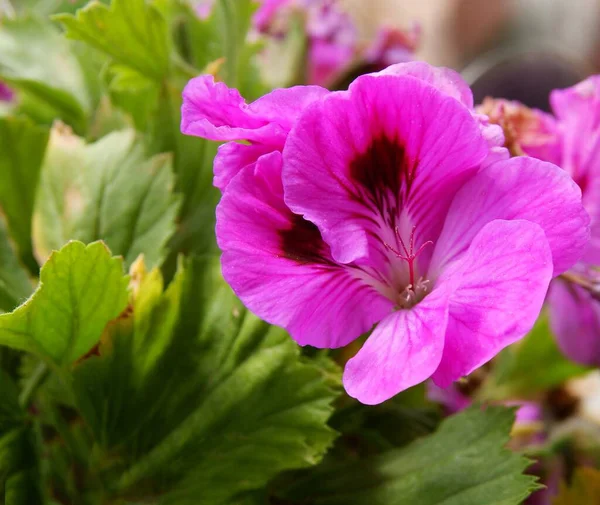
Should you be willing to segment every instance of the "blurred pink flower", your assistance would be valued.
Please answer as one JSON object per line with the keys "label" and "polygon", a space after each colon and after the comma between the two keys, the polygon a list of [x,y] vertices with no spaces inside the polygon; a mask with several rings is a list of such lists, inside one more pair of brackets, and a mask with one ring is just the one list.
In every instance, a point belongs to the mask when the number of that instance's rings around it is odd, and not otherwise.
{"label": "blurred pink flower", "polygon": [[338,0],[263,0],[253,19],[253,23],[258,32],[279,38],[285,36],[287,29],[287,20],[293,12],[301,13],[305,19],[305,29],[308,41],[307,56],[307,79],[309,83],[321,85],[331,84],[338,77],[356,63],[368,65],[370,70],[380,70],[392,64],[411,60],[418,41],[419,30],[416,26],[406,32],[390,27],[382,27],[379,32],[375,41],[368,48],[363,48],[359,40],[357,29],[350,15],[343,11]]}
{"label": "blurred pink flower", "polygon": [[192,4],[195,12],[198,17],[203,20],[208,18],[212,11],[214,4],[216,0],[195,0]]}
{"label": "blurred pink flower", "polygon": [[0,101],[12,101],[14,97],[14,94],[12,90],[5,84],[1,82],[0,83]]}

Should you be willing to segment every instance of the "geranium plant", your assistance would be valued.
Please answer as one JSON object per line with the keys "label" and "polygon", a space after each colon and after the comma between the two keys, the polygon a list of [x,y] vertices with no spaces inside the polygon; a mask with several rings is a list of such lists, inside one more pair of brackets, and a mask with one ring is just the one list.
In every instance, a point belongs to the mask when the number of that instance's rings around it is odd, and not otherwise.
{"label": "geranium plant", "polygon": [[405,28],[382,26],[372,41],[361,41],[353,16],[337,0],[138,0],[84,1],[2,0],[0,8],[0,505],[51,505],[517,505],[521,503],[562,503],[597,486],[596,462],[598,442],[592,406],[600,336],[600,294],[596,267],[600,112],[596,77],[552,94],[553,116],[495,96],[476,107],[468,85],[456,71],[414,61],[421,32],[409,19]]}

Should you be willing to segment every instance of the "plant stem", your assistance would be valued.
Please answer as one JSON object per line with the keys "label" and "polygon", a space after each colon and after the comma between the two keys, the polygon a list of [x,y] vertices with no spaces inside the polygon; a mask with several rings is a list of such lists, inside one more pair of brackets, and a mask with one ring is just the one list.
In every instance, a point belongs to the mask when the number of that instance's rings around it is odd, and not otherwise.
{"label": "plant stem", "polygon": [[39,387],[45,380],[49,373],[49,369],[45,362],[41,362],[37,367],[33,373],[28,379],[19,397],[19,403],[22,408],[26,409],[29,405],[35,393]]}
{"label": "plant stem", "polygon": [[594,299],[600,301],[600,286],[599,284],[584,276],[573,272],[565,272],[558,277],[563,280],[581,287],[588,291]]}

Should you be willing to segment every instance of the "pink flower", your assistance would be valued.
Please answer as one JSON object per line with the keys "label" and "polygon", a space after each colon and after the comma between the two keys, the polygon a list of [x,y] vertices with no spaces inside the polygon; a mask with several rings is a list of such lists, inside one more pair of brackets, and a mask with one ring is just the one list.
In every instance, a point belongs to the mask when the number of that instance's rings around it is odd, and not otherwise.
{"label": "pink flower", "polygon": [[371,46],[367,48],[364,57],[367,62],[373,65],[384,67],[397,63],[412,61],[414,58],[414,52],[417,48],[420,35],[420,26],[415,24],[407,31],[403,31],[391,26],[383,26],[378,30],[377,35]]}
{"label": "pink flower", "polygon": [[361,62],[373,69],[380,70],[391,64],[412,60],[419,36],[419,26],[414,26],[407,32],[391,27],[383,27],[379,30],[376,40],[368,48],[363,48],[359,41],[357,28],[348,13],[343,11],[338,0],[263,0],[253,19],[253,25],[258,32],[279,38],[284,37],[287,32],[287,20],[293,12],[302,13],[305,18],[305,27],[307,38],[307,82],[324,86],[330,84],[357,62]]}
{"label": "pink flower", "polygon": [[195,12],[198,17],[202,20],[204,20],[208,18],[212,12],[215,0],[195,0],[192,4]]}
{"label": "pink flower", "polygon": [[[569,89],[553,91],[550,98],[554,116],[535,110],[530,109],[519,103],[496,100],[496,109],[503,107],[502,114],[494,114],[489,103],[484,102],[483,107],[492,120],[503,125],[507,138],[522,148],[522,153],[560,165],[582,189],[584,206],[591,218],[591,239],[585,251],[581,262],[575,266],[574,271],[587,277],[600,280],[597,272],[590,267],[600,264],[600,76],[594,76]],[[582,364],[600,365],[600,304],[584,289],[561,280],[553,282],[548,298],[551,325],[562,351],[570,358]]]}
{"label": "pink flower", "polygon": [[1,82],[0,83],[0,101],[2,101],[9,102],[13,100],[14,96],[14,94],[12,90],[8,86]]}
{"label": "pink flower", "polygon": [[443,388],[486,362],[504,347],[520,338],[532,327],[540,311],[550,279],[576,263],[588,239],[588,217],[582,207],[580,190],[560,168],[531,158],[515,158],[484,165],[490,151],[478,120],[471,114],[472,100],[468,88],[454,72],[413,62],[357,78],[347,91],[328,93],[319,88],[280,89],[247,106],[237,93],[202,77],[189,83],[184,94],[182,132],[222,140],[246,139],[267,152],[244,166],[236,160],[231,167],[217,167],[229,177],[217,210],[217,231],[224,277],[247,306],[266,321],[285,327],[299,344],[325,348],[343,347],[378,324],[359,353],[346,364],[343,384],[350,395],[367,404],[376,404],[430,377]]}
{"label": "pink flower", "polygon": [[502,127],[504,134],[504,143],[511,154],[516,156],[524,154],[555,163],[560,163],[560,139],[557,125],[554,117],[542,111],[528,108],[519,102],[500,99],[486,98],[482,104],[477,107],[477,111],[488,116],[492,124],[496,124]]}
{"label": "pink flower", "polygon": [[263,0],[259,2],[259,7],[254,14],[252,21],[254,27],[261,33],[267,33],[275,22],[276,18],[284,8],[294,5],[298,0]]}
{"label": "pink flower", "polygon": [[[237,90],[228,88],[224,83],[215,83],[213,75],[204,75],[193,79],[188,83],[183,92],[181,132],[216,141],[229,141],[220,147],[214,161],[214,185],[223,191],[238,172],[248,166],[253,166],[259,157],[274,151],[281,152],[288,134],[302,111],[313,101],[325,96],[329,91],[316,86],[301,86],[276,90],[248,105]],[[228,142],[242,140],[248,143]]]}

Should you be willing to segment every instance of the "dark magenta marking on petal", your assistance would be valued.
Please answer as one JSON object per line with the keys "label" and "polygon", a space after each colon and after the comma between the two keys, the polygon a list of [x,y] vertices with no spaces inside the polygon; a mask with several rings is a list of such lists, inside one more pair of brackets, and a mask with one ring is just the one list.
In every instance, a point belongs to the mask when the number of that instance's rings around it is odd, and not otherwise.
{"label": "dark magenta marking on petal", "polygon": [[356,157],[350,164],[350,177],[360,189],[359,195],[352,195],[370,204],[376,208],[382,216],[396,216],[404,196],[409,194],[415,175],[415,171],[406,154],[404,146],[398,141],[382,136],[374,139],[365,151]]}
{"label": "dark magenta marking on petal", "polygon": [[306,264],[313,263],[318,264],[331,265],[330,252],[328,245],[324,242],[320,233],[316,225],[299,215],[293,214],[291,221],[291,227],[287,229],[279,230],[280,244],[282,255],[301,264]]}

